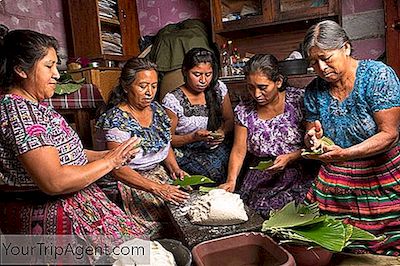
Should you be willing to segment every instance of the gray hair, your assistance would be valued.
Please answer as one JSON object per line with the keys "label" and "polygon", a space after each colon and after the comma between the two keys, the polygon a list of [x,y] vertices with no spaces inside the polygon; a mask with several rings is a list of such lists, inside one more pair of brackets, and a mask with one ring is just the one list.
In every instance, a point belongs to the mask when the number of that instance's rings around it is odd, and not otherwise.
{"label": "gray hair", "polygon": [[330,20],[325,20],[311,26],[306,33],[303,43],[304,51],[308,57],[309,56],[309,52],[312,47],[316,47],[325,50],[341,49],[347,42],[351,45],[350,40],[347,34],[343,28],[339,24],[334,21]]}

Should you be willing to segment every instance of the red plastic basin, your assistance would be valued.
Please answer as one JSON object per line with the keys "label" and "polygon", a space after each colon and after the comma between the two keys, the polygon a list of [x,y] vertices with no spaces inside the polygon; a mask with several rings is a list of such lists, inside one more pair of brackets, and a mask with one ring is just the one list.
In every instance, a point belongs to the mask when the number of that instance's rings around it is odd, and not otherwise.
{"label": "red plastic basin", "polygon": [[192,249],[192,253],[195,263],[199,266],[219,266],[260,265],[276,266],[280,265],[289,266],[295,266],[296,264],[292,255],[272,240],[271,238],[260,233],[241,233],[203,242],[197,245]]}

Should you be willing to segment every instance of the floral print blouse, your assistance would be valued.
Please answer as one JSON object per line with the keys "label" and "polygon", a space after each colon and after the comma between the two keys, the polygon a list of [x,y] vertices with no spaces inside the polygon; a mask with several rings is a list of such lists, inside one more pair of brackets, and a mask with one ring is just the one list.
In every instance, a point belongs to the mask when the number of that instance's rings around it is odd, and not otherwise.
{"label": "floral print blouse", "polygon": [[304,129],[302,125],[304,114],[303,116],[304,107],[303,102],[304,90],[299,88],[287,87],[285,95],[285,103],[284,112],[269,120],[260,119],[257,112],[257,106],[255,101],[240,102],[235,109],[235,123],[247,128],[247,150],[252,154],[258,157],[275,157],[279,155],[290,153],[302,148],[303,146]]}
{"label": "floral print blouse", "polygon": [[381,62],[370,60],[360,60],[356,73],[356,77],[353,89],[348,97],[342,101],[340,101],[332,96],[329,91],[329,83],[320,78],[315,79],[306,89],[305,98],[306,120],[312,122],[316,120],[320,120],[324,131],[324,135],[330,137],[335,143],[343,148],[349,147],[362,142],[377,133],[378,128],[373,116],[374,113],[382,110],[400,106],[400,84],[397,76],[393,69]]}
{"label": "floral print blouse", "polygon": [[[180,88],[178,88],[166,94],[162,102],[163,107],[168,109],[178,116],[178,123],[175,131],[177,135],[183,135],[191,133],[199,129],[207,129],[208,117],[208,110],[206,105],[192,105],[189,100]],[[217,85],[212,89],[216,90],[217,96],[220,103],[222,104],[224,99],[228,92],[226,85],[222,81],[218,81]]]}
{"label": "floral print blouse", "polygon": [[141,138],[140,151],[128,164],[134,169],[139,170],[147,170],[153,168],[167,157],[170,146],[171,135],[170,132],[170,121],[164,109],[156,102],[152,102],[151,107],[153,111],[153,117],[151,125],[148,127],[142,127],[136,119],[126,112],[117,107],[113,107],[101,115],[97,122],[96,126],[100,132],[100,138],[107,142],[118,142],[120,143],[136,135],[136,136]]}
{"label": "floral print blouse", "polygon": [[35,184],[16,157],[30,151],[45,146],[51,146],[57,148],[60,158],[61,164],[66,165],[83,165],[87,163],[87,158],[80,140],[77,134],[67,123],[64,118],[51,107],[43,103],[36,103],[13,94],[7,94],[0,97],[0,171],[2,175],[0,182],[11,186],[22,187],[29,189],[37,189]]}

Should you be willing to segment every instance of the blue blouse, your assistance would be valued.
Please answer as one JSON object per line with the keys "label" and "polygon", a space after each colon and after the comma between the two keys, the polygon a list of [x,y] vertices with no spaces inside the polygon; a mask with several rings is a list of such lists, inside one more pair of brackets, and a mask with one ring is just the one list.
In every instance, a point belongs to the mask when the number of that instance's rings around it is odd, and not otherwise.
{"label": "blue blouse", "polygon": [[[120,131],[129,133],[129,137],[136,135],[142,139],[140,146],[143,150],[144,154],[156,153],[170,145],[171,136],[170,131],[170,120],[163,108],[156,102],[152,102],[151,107],[153,111],[153,119],[149,128],[142,127],[137,120],[132,117],[126,112],[116,107],[111,108],[100,116],[97,122],[96,127],[103,130],[108,130],[117,129]],[[108,134],[106,141],[112,141],[121,142],[127,139],[117,139],[118,136],[112,136],[112,134]]]}
{"label": "blue blouse", "polygon": [[339,146],[346,148],[360,143],[377,133],[378,128],[373,116],[374,113],[382,110],[400,106],[400,83],[396,74],[393,69],[381,62],[370,60],[361,60],[358,65],[354,87],[349,96],[341,102],[329,94],[329,83],[320,78],[315,79],[307,87],[304,100],[306,111],[306,121],[311,122],[316,120],[320,120],[324,131],[324,135],[329,137]]}

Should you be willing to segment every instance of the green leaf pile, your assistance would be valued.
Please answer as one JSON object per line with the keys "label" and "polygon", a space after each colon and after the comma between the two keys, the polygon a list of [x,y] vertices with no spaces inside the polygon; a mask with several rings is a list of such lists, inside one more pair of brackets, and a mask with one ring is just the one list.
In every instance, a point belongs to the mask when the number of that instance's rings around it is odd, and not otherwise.
{"label": "green leaf pile", "polygon": [[183,180],[177,179],[173,181],[173,185],[178,185],[182,187],[184,187],[196,185],[207,184],[211,183],[215,183],[214,181],[207,177],[202,175],[186,175]]}
{"label": "green leaf pile", "polygon": [[351,225],[343,223],[341,220],[337,220],[325,215],[320,216],[317,203],[308,206],[300,203],[297,207],[294,201],[289,203],[280,210],[271,213],[271,217],[262,224],[262,231],[270,233],[277,236],[283,242],[297,242],[306,243],[309,245],[317,245],[334,252],[340,252],[353,241],[373,241],[382,240],[384,236],[377,237],[366,231]]}
{"label": "green leaf pile", "polygon": [[254,170],[258,170],[262,171],[265,170],[273,165],[273,161],[271,160],[267,160],[269,161],[260,161],[258,165],[254,167],[249,167],[249,169]]}
{"label": "green leaf pile", "polygon": [[69,73],[62,73],[59,80],[58,81],[56,86],[55,93],[59,95],[65,94],[69,94],[74,92],[80,89],[82,84],[85,80],[85,78],[80,79],[75,81]]}

